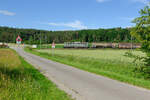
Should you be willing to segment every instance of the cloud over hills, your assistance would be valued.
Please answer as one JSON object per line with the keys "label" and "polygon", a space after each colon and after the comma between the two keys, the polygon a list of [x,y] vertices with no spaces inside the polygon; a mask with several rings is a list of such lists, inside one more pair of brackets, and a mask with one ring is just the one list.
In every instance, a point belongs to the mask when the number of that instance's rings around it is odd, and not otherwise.
{"label": "cloud over hills", "polygon": [[48,23],[49,25],[54,26],[58,26],[69,27],[79,29],[87,29],[87,25],[86,27],[81,21],[77,20],[73,22],[71,22],[63,23],[65,22],[61,23]]}

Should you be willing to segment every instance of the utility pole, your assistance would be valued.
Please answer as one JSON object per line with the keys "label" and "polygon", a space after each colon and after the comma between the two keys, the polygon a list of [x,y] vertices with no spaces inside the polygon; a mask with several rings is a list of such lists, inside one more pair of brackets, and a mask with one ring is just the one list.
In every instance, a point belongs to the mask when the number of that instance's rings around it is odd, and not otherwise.
{"label": "utility pole", "polygon": [[48,48],[47,39],[47,35],[45,33],[45,40],[46,48]]}
{"label": "utility pole", "polygon": [[55,46],[54,40],[52,43],[52,56],[54,56],[54,52]]}
{"label": "utility pole", "polygon": [[41,32],[40,35],[40,50],[41,48],[41,41],[42,43],[41,36]]}
{"label": "utility pole", "polygon": [[131,35],[131,52],[133,49],[133,37]]}

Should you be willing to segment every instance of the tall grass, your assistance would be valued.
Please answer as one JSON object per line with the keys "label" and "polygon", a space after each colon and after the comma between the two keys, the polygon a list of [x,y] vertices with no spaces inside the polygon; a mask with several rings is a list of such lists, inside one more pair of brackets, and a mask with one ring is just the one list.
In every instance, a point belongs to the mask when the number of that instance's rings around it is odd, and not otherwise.
{"label": "tall grass", "polygon": [[69,96],[64,92],[60,90],[56,87],[56,85],[51,82],[41,74],[40,73],[38,70],[34,69],[31,65],[24,61],[24,59],[18,56],[13,50],[7,49],[0,49],[0,100],[71,100]]}
{"label": "tall grass", "polygon": [[[41,45],[37,45],[37,49],[43,49],[52,48],[52,44],[43,44]],[[57,44],[56,43],[55,48],[64,48],[64,44]]]}
{"label": "tall grass", "polygon": [[[81,69],[94,73],[112,78],[120,81],[132,84],[138,86],[150,89],[150,80],[148,80],[144,79],[143,75],[134,71],[135,67],[137,67],[143,65],[143,63],[139,61],[135,63],[133,63],[134,60],[135,59],[124,56],[125,54],[128,50],[116,50],[110,49],[94,50],[90,50],[72,49],[55,49],[54,54],[54,56],[53,57],[50,50],[46,50],[28,51],[30,52],[37,55],[56,61],[73,66],[77,68]],[[145,56],[145,54],[139,51],[133,51],[134,54],[141,56]]]}

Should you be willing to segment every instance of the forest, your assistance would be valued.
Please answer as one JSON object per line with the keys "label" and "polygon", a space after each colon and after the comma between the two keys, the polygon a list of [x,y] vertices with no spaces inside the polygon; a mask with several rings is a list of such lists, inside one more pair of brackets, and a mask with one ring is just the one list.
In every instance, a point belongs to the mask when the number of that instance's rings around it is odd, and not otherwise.
{"label": "forest", "polygon": [[136,42],[136,40],[131,37],[130,33],[131,29],[132,28],[124,28],[118,27],[120,28],[102,29],[89,29],[85,30],[65,31],[49,31],[45,30],[29,29],[12,28],[10,27],[0,27],[0,42],[15,43],[17,37],[19,34],[23,41],[21,42],[28,44],[39,44],[41,40],[42,44],[51,43],[54,41],[57,43],[72,42],[78,41],[79,42],[131,42],[132,38],[134,42]]}

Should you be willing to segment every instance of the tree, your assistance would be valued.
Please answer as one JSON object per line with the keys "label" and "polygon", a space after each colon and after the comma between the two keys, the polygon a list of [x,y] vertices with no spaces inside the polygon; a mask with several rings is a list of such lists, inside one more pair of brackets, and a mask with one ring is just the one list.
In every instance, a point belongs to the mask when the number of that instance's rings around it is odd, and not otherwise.
{"label": "tree", "polygon": [[[34,42],[31,44],[39,44],[40,42],[40,37],[42,37],[42,43],[52,43],[54,39],[56,41],[54,42],[61,43],[75,41],[92,42],[121,42],[125,41],[125,39],[130,41],[130,29],[119,28],[105,29],[94,29],[70,31],[48,31],[44,30],[26,29],[10,28],[8,27],[0,27],[0,41],[12,43],[15,43],[15,40],[18,35],[19,32],[20,34],[20,35],[23,40],[22,42],[27,43],[29,43]],[[128,39],[123,37],[126,37],[127,35]],[[118,41],[118,36],[120,37]]]}
{"label": "tree", "polygon": [[9,34],[8,32],[2,32],[1,36],[0,37],[0,41],[3,42],[8,42]]}
{"label": "tree", "polygon": [[146,78],[150,78],[150,6],[146,6],[146,7],[143,8],[145,9],[141,9],[139,13],[140,13],[140,17],[134,19],[133,22],[134,23],[137,25],[131,30],[131,35],[135,37],[136,39],[142,43],[142,48],[141,48],[147,55],[146,59],[145,57],[146,66],[140,68],[140,71],[144,73],[145,76],[146,74]]}
{"label": "tree", "polygon": [[33,44],[33,37],[31,35],[29,39],[29,44]]}
{"label": "tree", "polygon": [[139,40],[142,44],[142,49],[146,52],[150,52],[150,7],[148,6],[147,6],[143,9],[141,9],[140,13],[141,17],[139,17],[133,20],[133,23],[136,23],[136,26],[132,29],[131,34],[132,35],[138,39],[136,40]]}

